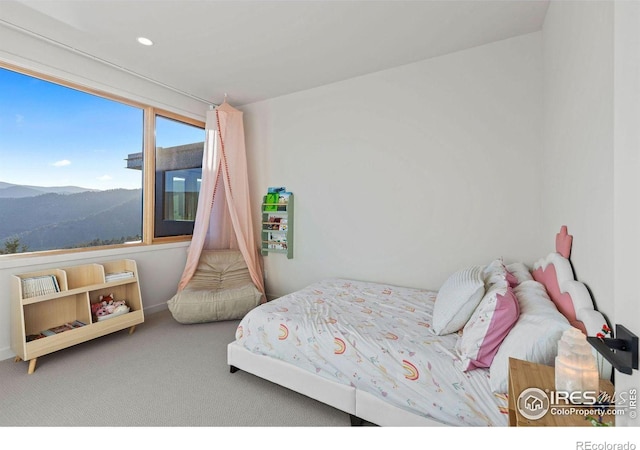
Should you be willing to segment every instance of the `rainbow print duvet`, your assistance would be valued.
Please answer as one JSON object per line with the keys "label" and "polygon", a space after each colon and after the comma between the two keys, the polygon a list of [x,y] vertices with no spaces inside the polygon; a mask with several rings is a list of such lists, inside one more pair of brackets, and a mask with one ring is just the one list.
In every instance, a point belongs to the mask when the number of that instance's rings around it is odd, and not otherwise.
{"label": "rainbow print duvet", "polygon": [[508,421],[506,398],[492,393],[487,368],[464,372],[459,368],[455,345],[459,335],[437,336],[430,328],[436,292],[418,289],[344,279],[327,279],[253,309],[241,321],[236,332],[236,341],[249,351],[284,361],[322,377],[368,392],[395,406],[448,425],[471,426],[506,426]]}

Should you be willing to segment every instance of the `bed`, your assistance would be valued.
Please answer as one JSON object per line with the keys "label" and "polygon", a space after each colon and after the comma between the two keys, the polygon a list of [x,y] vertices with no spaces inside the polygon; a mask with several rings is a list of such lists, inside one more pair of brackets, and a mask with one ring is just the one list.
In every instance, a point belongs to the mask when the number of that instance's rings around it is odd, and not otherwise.
{"label": "bed", "polygon": [[[368,422],[381,426],[506,426],[508,422],[507,380],[509,356],[553,366],[560,335],[573,326],[591,336],[600,331],[606,320],[594,307],[586,286],[574,279],[569,258],[572,239],[564,226],[556,238],[556,251],[539,260],[531,267],[519,262],[506,264],[500,259],[456,271],[435,291],[357,280],[334,278],[321,280],[300,290],[254,308],[238,324],[235,341],[228,345],[228,363],[232,372],[243,370],[334,407],[350,414],[352,426]],[[603,377],[610,369],[603,366]]]}

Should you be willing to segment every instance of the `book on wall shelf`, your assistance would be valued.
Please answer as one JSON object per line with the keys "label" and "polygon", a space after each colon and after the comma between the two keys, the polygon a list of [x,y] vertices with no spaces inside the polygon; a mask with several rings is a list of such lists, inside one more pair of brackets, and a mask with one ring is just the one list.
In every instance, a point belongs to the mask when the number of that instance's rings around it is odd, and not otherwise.
{"label": "book on wall shelf", "polygon": [[266,194],[265,199],[264,211],[287,211],[287,206],[290,197],[292,193],[287,191],[285,187],[269,187]]}
{"label": "book on wall shelf", "polygon": [[282,219],[282,217],[272,216],[270,216],[265,224],[265,229],[271,230],[275,230],[279,229],[280,223]]}
{"label": "book on wall shelf", "polygon": [[292,192],[288,192],[284,191],[279,193],[278,202],[278,211],[286,211],[289,200],[291,193]]}
{"label": "book on wall shelf", "polygon": [[279,197],[279,193],[286,190],[284,187],[269,187],[266,194],[264,204],[264,211],[277,211],[278,209]]}
{"label": "book on wall shelf", "polygon": [[274,250],[287,250],[287,241],[285,236],[281,233],[275,232],[270,232],[268,239],[268,248]]}

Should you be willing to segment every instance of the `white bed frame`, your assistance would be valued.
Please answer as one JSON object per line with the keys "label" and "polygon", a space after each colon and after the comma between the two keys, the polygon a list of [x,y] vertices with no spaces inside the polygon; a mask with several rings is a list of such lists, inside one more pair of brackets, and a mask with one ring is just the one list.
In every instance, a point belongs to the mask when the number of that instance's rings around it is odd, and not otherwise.
{"label": "white bed frame", "polygon": [[[231,372],[242,370],[314,399],[350,414],[352,425],[362,425],[364,421],[381,426],[399,427],[416,426],[447,426],[449,425],[407,411],[392,405],[379,398],[355,388],[326,379],[288,363],[266,356],[252,353],[235,341],[228,345],[227,359]],[[589,293],[585,286],[574,279],[567,250],[559,246],[557,237],[556,252],[534,264],[534,269],[545,268],[551,264],[557,267],[557,283],[561,292],[570,295],[579,313],[579,318],[584,320],[588,336],[595,336],[605,322],[605,318],[593,308],[593,302]],[[601,376],[608,377],[611,371],[610,365]],[[566,226],[560,232],[566,234]],[[566,241],[562,244],[566,247]]]}
{"label": "white bed frame", "polygon": [[446,425],[396,407],[366,392],[361,391],[353,387],[335,382],[321,377],[288,363],[265,356],[253,353],[234,341],[228,345],[227,358],[232,373],[240,369],[247,372],[319,401],[349,414],[353,425],[361,425],[365,421],[381,426],[444,426]]}

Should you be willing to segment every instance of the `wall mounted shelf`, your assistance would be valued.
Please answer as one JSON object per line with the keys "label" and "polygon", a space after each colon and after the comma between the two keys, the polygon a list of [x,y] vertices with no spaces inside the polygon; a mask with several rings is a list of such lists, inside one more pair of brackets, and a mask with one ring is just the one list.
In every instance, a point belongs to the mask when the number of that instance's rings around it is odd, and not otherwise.
{"label": "wall mounted shelf", "polygon": [[293,258],[293,237],[294,197],[292,193],[287,193],[286,201],[276,202],[267,202],[267,195],[263,199],[262,207],[261,246],[261,253],[265,256],[271,253],[281,253],[286,254],[288,259]]}
{"label": "wall mounted shelf", "polygon": [[638,337],[623,326],[618,324],[615,328],[615,338],[609,338],[587,337],[588,342],[606,359],[611,363],[613,367],[622,373],[631,375],[634,369],[638,370]]}

